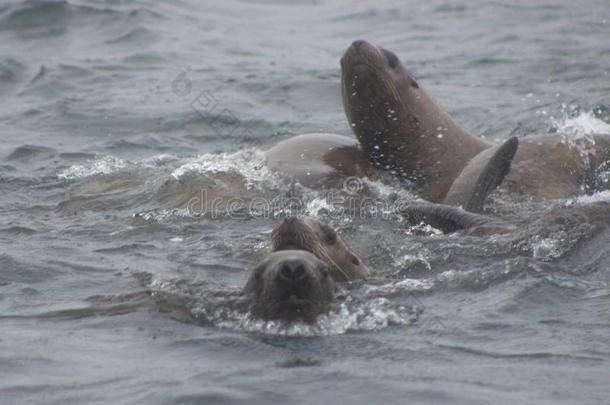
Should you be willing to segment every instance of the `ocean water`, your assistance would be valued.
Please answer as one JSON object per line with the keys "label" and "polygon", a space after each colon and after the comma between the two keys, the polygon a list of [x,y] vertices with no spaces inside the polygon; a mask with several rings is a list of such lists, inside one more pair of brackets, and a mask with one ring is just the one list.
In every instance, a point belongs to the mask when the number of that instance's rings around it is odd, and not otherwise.
{"label": "ocean water", "polygon": [[[339,57],[354,39],[366,39],[395,51],[420,82],[467,130],[491,140],[549,131],[580,137],[596,132],[610,132],[610,6],[606,0],[560,1],[356,1],[151,1],[10,0],[0,3],[0,334],[0,404],[228,404],[232,403],[607,404],[610,392],[610,223],[547,224],[539,219],[550,209],[583,201],[610,201],[607,190],[582,198],[540,203],[511,203],[492,198],[490,212],[525,224],[516,233],[486,237],[443,235],[428,227],[411,227],[389,210],[350,217],[333,206],[321,191],[300,188],[301,214],[314,215],[333,225],[373,271],[370,281],[341,286],[336,308],[316,326],[267,324],[249,319],[238,294],[252,267],[268,253],[271,231],[285,211],[253,212],[232,200],[229,215],[211,215],[203,201],[202,189],[221,199],[284,195],[295,190],[264,166],[263,150],[298,133],[320,131],[351,135],[341,106]],[[367,183],[388,199],[416,197],[396,184]]]}

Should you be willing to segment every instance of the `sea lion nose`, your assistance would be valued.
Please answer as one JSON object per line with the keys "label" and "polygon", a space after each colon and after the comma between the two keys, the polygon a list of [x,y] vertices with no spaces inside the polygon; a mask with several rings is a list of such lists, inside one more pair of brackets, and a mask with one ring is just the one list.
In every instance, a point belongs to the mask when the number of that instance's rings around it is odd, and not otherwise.
{"label": "sea lion nose", "polygon": [[345,52],[340,61],[342,69],[344,69],[349,66],[350,66],[353,61],[353,57],[357,59],[355,60],[359,60],[361,54],[364,48],[370,45],[367,41],[358,39],[352,42],[350,46]]}
{"label": "sea lion nose", "polygon": [[292,283],[297,282],[301,280],[305,277],[306,271],[304,264],[299,260],[294,261],[286,261],[281,264],[278,270],[278,277],[281,281]]}
{"label": "sea lion nose", "polygon": [[367,42],[363,40],[354,40],[351,46],[355,48],[358,48],[366,44],[367,44]]}

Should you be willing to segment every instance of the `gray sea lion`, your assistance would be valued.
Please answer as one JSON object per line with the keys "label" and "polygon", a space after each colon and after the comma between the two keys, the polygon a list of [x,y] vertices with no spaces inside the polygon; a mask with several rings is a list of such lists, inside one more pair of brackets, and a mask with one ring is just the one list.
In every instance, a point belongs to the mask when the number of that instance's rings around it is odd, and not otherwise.
{"label": "gray sea lion", "polygon": [[299,320],[309,323],[313,323],[319,315],[329,311],[334,295],[334,283],[328,272],[328,266],[313,254],[304,250],[282,250],[271,254],[253,270],[249,280],[244,288],[243,293],[251,297],[253,301],[251,312],[252,316],[266,320],[281,320],[290,322]]}
{"label": "gray sea lion", "polygon": [[348,177],[365,177],[376,178],[378,174],[355,139],[335,134],[319,133],[312,133],[295,136],[279,142],[265,153],[268,167],[289,177],[308,187],[330,187],[338,185]]}
{"label": "gray sea lion", "polygon": [[415,224],[424,223],[432,226],[446,233],[451,233],[459,231],[469,235],[478,236],[507,233],[513,232],[517,229],[516,225],[498,218],[496,218],[485,215],[469,212],[460,207],[443,204],[425,202],[413,204],[403,208],[400,212],[411,224]]}
{"label": "gray sea lion", "polygon": [[402,209],[400,213],[412,224],[417,224],[423,222],[432,226],[446,233],[459,232],[469,235],[480,236],[511,233],[521,229],[534,229],[536,236],[545,233],[556,233],[560,228],[569,232],[581,226],[591,227],[597,229],[607,229],[610,225],[610,201],[597,201],[587,203],[579,203],[566,206],[555,207],[540,213],[534,218],[523,219],[515,223],[498,218],[466,211],[462,208],[445,204],[425,203],[412,204]]}
{"label": "gray sea lion", "polygon": [[[493,145],[469,134],[456,124],[449,116],[423,89],[412,77],[394,53],[364,41],[355,41],[341,58],[343,103],[347,117],[364,151],[376,165],[393,171],[419,184],[421,196],[430,202],[447,202],[447,195],[455,181],[471,160],[473,164],[469,170],[477,170],[478,165],[485,164],[489,155],[483,155],[478,161],[472,158]],[[508,174],[501,187],[506,193],[521,198],[525,197],[535,200],[563,198],[594,190],[595,180],[599,167],[606,165],[610,157],[610,135],[597,135],[573,141],[555,133],[522,138]]]}

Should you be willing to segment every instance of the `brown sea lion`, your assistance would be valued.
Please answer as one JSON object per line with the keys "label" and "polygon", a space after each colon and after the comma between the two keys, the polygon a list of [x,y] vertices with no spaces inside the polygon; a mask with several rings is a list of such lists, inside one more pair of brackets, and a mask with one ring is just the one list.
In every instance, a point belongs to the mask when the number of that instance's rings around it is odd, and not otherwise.
{"label": "brown sea lion", "polygon": [[378,174],[365,153],[361,149],[356,139],[334,134],[320,133],[314,133],[295,136],[279,142],[265,153],[267,165],[271,169],[297,181],[301,184],[310,188],[319,187],[330,187],[340,185],[348,177],[363,177],[376,178]]}
{"label": "brown sea lion", "polygon": [[253,316],[267,320],[276,319],[287,321],[301,320],[312,324],[317,316],[328,311],[333,300],[334,281],[345,281],[365,277],[368,273],[368,269],[349,248],[333,228],[313,218],[298,218],[292,217],[284,220],[272,231],[272,253],[252,271],[250,278],[244,289],[244,294],[251,296],[253,301],[251,312]]}
{"label": "brown sea lion", "polygon": [[[479,171],[478,165],[485,165],[489,156],[484,154],[478,161],[471,159],[493,145],[469,134],[457,125],[411,76],[394,53],[364,41],[355,41],[341,58],[343,103],[347,117],[364,151],[376,165],[394,171],[399,175],[410,179],[419,185],[421,196],[432,202],[447,202],[447,195],[455,181],[471,160],[474,164],[469,170]],[[526,197],[535,200],[563,198],[594,190],[598,168],[606,164],[610,158],[610,135],[597,135],[576,140],[555,134],[522,137],[510,170],[501,187],[507,193],[520,198]],[[460,191],[453,189],[454,195]]]}
{"label": "brown sea lion", "polygon": [[252,271],[250,278],[243,291],[245,295],[251,296],[253,303],[251,310],[251,316],[266,320],[279,320],[291,322],[298,320],[313,324],[319,315],[328,312],[334,297],[334,283],[328,272],[328,266],[313,254],[304,250],[283,250],[272,253]]}
{"label": "brown sea lion", "polygon": [[514,157],[510,171],[499,189],[510,197],[525,197],[534,201],[565,198],[585,194],[590,194],[608,186],[598,183],[598,177],[601,171],[610,161],[610,135],[599,134],[573,139],[567,136],[559,134],[530,135],[520,139],[519,149]]}
{"label": "brown sea lion", "polygon": [[341,58],[342,74],[342,94],[344,109],[350,124],[364,151],[376,166],[389,170],[416,183],[420,188],[422,197],[432,202],[442,202],[453,181],[472,158],[492,144],[469,134],[455,123],[449,115],[416,82],[394,54],[364,41],[355,41]]}
{"label": "brown sea lion", "polygon": [[303,218],[290,217],[286,219],[272,231],[272,251],[279,251],[289,249],[299,249],[308,251],[314,254],[328,265],[331,277],[336,281],[343,281],[364,278],[369,274],[367,267],[352,251],[333,228],[311,217]]}

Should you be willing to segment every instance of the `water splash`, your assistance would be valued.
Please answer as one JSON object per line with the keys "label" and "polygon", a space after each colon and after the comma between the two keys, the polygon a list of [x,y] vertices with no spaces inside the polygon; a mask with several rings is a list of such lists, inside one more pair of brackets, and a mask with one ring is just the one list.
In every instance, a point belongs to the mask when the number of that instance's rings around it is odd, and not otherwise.
{"label": "water splash", "polygon": [[244,178],[246,186],[251,189],[260,184],[270,182],[274,185],[279,183],[279,179],[278,175],[270,170],[265,163],[265,156],[262,151],[254,149],[246,149],[233,153],[207,153],[190,160],[179,167],[172,172],[171,176],[178,180],[189,174],[210,174],[227,173],[239,175]]}
{"label": "water splash", "polygon": [[279,321],[266,321],[252,318],[249,309],[249,302],[241,296],[239,288],[225,287],[207,282],[191,282],[184,280],[153,280],[150,284],[151,295],[161,311],[177,314],[179,318],[202,325],[244,332],[257,333],[286,336],[321,336],[338,335],[358,331],[374,331],[393,326],[409,325],[416,321],[421,309],[408,305],[398,305],[383,297],[373,297],[361,298],[360,294],[356,291],[337,302],[329,313],[319,317],[315,324],[308,324],[300,322],[287,323]]}
{"label": "water splash", "polygon": [[78,179],[100,174],[107,175],[131,168],[153,168],[162,167],[172,163],[178,159],[175,156],[167,154],[158,155],[143,159],[139,161],[132,161],[126,160],[110,155],[105,155],[89,161],[83,164],[73,165],[57,174],[57,177],[61,179]]}
{"label": "water splash", "polygon": [[554,117],[550,117],[551,127],[557,132],[578,137],[601,133],[610,133],[610,124],[597,117],[593,111],[580,112],[576,115],[570,112],[568,107],[564,105],[562,107],[562,116],[558,118]]}
{"label": "water splash", "polygon": [[125,168],[129,165],[129,162],[113,156],[103,156],[83,165],[74,165],[64,170],[57,175],[59,179],[67,179],[69,180],[82,178],[100,174],[110,174],[121,170]]}
{"label": "water splash", "polygon": [[[313,325],[297,322],[287,324],[279,321],[265,321],[254,319],[247,313],[234,313],[232,317],[225,318],[215,323],[217,327],[233,330],[283,336],[326,336],[339,335],[351,332],[364,331],[377,331],[393,326],[409,325],[416,321],[419,313],[416,309],[406,306],[393,306],[387,298],[376,298],[357,303],[349,297],[346,301],[340,304],[328,314],[319,317],[317,322]],[[224,311],[223,317],[228,314]]]}

